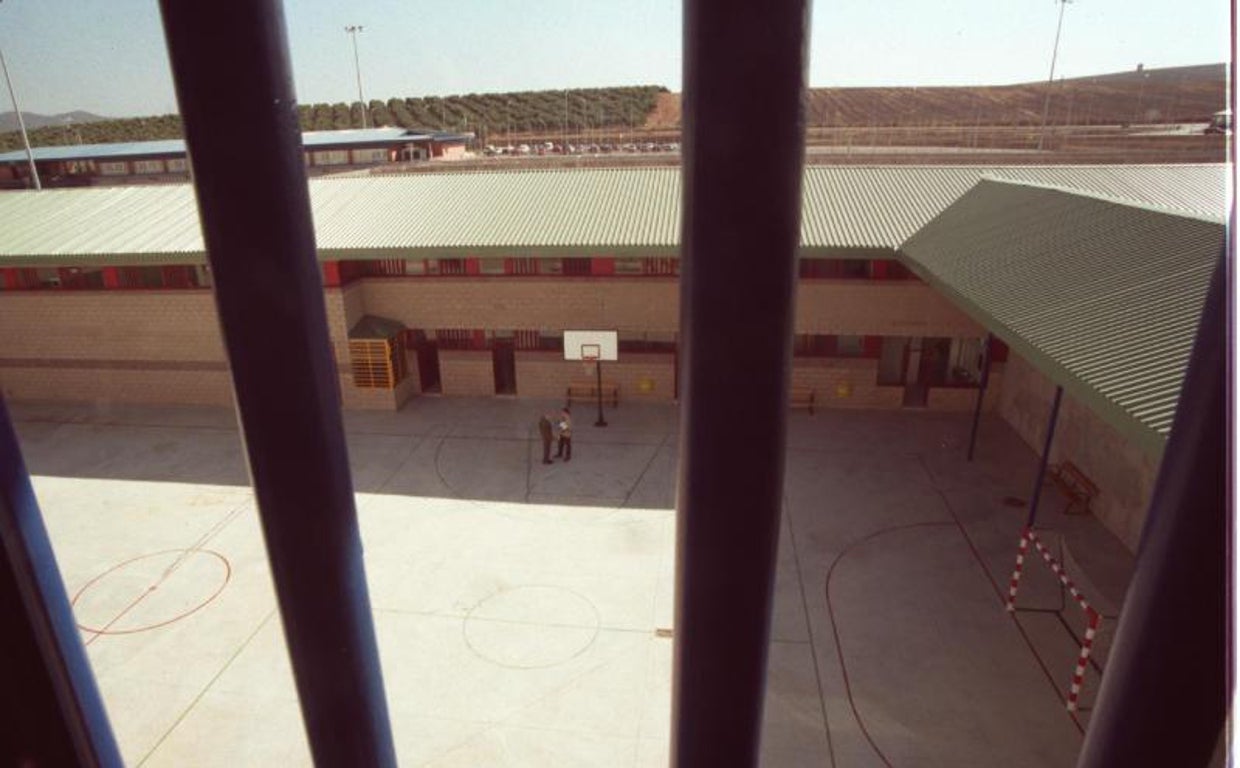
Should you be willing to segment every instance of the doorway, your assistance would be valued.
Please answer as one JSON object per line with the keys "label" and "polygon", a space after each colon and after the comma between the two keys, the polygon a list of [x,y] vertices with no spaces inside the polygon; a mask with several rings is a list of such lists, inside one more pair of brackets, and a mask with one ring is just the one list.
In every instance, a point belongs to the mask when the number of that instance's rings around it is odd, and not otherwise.
{"label": "doorway", "polygon": [[513,395],[517,394],[514,344],[512,340],[504,339],[494,339],[492,345],[492,354],[495,394],[500,395]]}
{"label": "doorway", "polygon": [[416,353],[419,375],[420,389],[422,393],[441,393],[440,372],[437,341],[427,340],[423,332],[416,332],[413,345]]}

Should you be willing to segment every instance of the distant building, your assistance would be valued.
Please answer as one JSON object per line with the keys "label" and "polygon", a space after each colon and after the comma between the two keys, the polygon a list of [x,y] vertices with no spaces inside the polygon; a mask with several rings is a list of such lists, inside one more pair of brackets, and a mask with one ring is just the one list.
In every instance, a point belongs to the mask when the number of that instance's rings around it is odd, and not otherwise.
{"label": "distant building", "polygon": [[[85,186],[123,183],[183,181],[190,177],[184,140],[173,139],[123,143],[67,145],[32,148],[34,158],[43,186]],[[457,159],[463,157],[473,134],[432,131],[418,131],[392,127],[384,128],[308,132],[301,134],[307,167],[311,175],[354,167],[365,167],[389,163],[434,159]],[[23,149],[0,154],[0,188],[24,188],[30,186],[27,155]]]}

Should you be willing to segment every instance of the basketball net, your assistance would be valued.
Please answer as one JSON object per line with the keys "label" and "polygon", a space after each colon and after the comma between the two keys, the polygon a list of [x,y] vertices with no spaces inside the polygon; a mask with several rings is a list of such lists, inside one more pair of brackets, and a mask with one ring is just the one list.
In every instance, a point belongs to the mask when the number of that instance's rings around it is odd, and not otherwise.
{"label": "basketball net", "polygon": [[583,357],[583,373],[587,375],[595,373],[595,367],[597,363],[597,358],[591,357]]}

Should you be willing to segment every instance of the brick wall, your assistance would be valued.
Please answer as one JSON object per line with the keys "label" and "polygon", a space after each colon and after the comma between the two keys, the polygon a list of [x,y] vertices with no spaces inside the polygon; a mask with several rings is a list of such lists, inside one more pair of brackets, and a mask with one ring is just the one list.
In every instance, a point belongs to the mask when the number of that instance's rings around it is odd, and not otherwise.
{"label": "brick wall", "polygon": [[399,320],[412,328],[560,329],[591,328],[646,331],[674,331],[678,326],[678,288],[676,280],[659,278],[553,279],[523,278],[387,278],[362,280],[366,313]]}
{"label": "brick wall", "polygon": [[[1147,455],[1086,407],[1065,392],[1050,457],[1052,463],[1070,459],[1101,489],[1092,504],[1093,513],[1135,553],[1158,469],[1158,459]],[[1042,450],[1054,389],[1053,383],[1016,354],[1012,354],[1007,362],[1003,386],[1000,391],[999,412],[1036,453]]]}
{"label": "brick wall", "polygon": [[[927,408],[931,410],[956,411],[971,411],[975,408],[977,391],[975,388],[957,388],[931,387],[928,392],[927,401]],[[983,401],[983,411],[991,412],[997,409],[1001,396],[1003,380],[1002,364],[995,364],[992,368],[985,397]]]}
{"label": "brick wall", "polygon": [[225,356],[212,294],[206,290],[183,290],[179,291],[37,291],[0,293],[0,354],[3,358],[192,361],[224,362]]}
{"label": "brick wall", "polygon": [[[620,354],[621,361],[603,363],[603,377],[605,382],[614,382],[620,387],[620,403],[637,401],[652,402],[668,402],[674,398],[674,354]],[[581,361],[564,361],[559,353],[520,351],[516,352],[517,389],[519,396],[528,397],[562,399],[570,382],[596,380],[592,364],[588,372]],[[644,378],[653,385],[649,392],[642,392],[640,385]]]}
{"label": "brick wall", "polygon": [[0,385],[7,399],[23,401],[213,405],[228,406],[233,404],[231,378],[227,370],[150,370],[38,367],[2,367],[0,371]]}
{"label": "brick wall", "polygon": [[[677,331],[679,324],[679,283],[674,278],[561,278],[549,279],[525,278],[387,278],[363,280],[365,313],[397,319],[414,328],[562,329],[567,328],[612,328],[637,331]],[[985,331],[927,285],[914,282],[848,281],[800,281],[797,296],[796,331],[806,333],[913,336],[981,336]]]}
{"label": "brick wall", "polygon": [[815,390],[815,408],[899,408],[903,399],[903,387],[881,387],[876,384],[878,361],[873,359],[823,358],[795,358],[793,364],[792,387],[809,387]]}
{"label": "brick wall", "polygon": [[968,337],[984,336],[984,330],[928,285],[916,281],[803,280],[798,283],[795,328],[798,333],[857,335]]}
{"label": "brick wall", "polygon": [[439,350],[440,377],[442,393],[447,396],[494,396],[494,372],[491,351]]}

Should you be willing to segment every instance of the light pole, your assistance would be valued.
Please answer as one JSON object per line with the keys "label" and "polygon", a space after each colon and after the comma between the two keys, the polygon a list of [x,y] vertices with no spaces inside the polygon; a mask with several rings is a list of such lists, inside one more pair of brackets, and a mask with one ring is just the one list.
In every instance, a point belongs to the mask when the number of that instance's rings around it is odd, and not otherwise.
{"label": "light pole", "polygon": [[0,67],[3,71],[5,81],[13,104],[13,108],[17,118],[22,139],[34,188],[41,191],[41,184],[28,137],[24,121],[2,52],[0,50]]}
{"label": "light pole", "polygon": [[1037,150],[1043,149],[1046,132],[1053,81],[1065,7],[1071,0],[1054,0],[1060,4],[1057,27],[1050,70],[1044,102],[1041,131],[1039,137]]}
{"label": "light pole", "polygon": [[362,120],[362,129],[368,128],[367,107],[363,95],[362,82],[358,52],[357,41],[357,33],[362,32],[365,28],[360,25],[350,25],[345,27],[345,32],[351,36],[353,50],[355,61],[355,67],[359,98],[359,102],[361,106]]}

